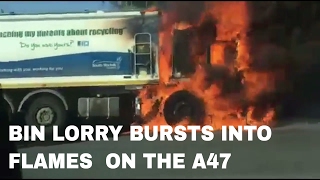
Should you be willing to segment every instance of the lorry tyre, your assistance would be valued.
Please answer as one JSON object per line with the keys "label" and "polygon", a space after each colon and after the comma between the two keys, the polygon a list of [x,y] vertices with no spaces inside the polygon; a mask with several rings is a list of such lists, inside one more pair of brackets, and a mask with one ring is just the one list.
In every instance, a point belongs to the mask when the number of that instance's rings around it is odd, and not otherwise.
{"label": "lorry tyre", "polygon": [[45,130],[46,136],[52,136],[53,130],[53,126],[59,126],[59,130],[64,130],[65,127],[67,122],[66,121],[67,114],[63,104],[60,99],[56,98],[52,96],[40,96],[35,99],[30,105],[28,110],[26,114],[25,120],[27,125],[34,125],[38,126],[42,125],[46,127]]}
{"label": "lorry tyre", "polygon": [[172,94],[165,102],[163,110],[163,114],[166,121],[168,125],[175,125],[181,122],[184,118],[188,118],[190,120],[190,124],[202,125],[204,120],[205,114],[205,108],[204,103],[202,100],[191,93],[185,90],[181,90],[183,91],[178,91]]}

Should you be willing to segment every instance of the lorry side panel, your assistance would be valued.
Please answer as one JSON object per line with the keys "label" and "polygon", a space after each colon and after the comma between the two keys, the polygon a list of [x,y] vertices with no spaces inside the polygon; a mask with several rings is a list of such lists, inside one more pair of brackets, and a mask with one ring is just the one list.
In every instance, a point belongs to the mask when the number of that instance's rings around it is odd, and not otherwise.
{"label": "lorry side panel", "polygon": [[[135,44],[134,35],[142,32],[157,31],[158,27],[149,29],[157,24],[153,23],[147,27],[141,27],[141,16],[121,16],[107,17],[102,15],[98,16],[82,16],[76,17],[60,16],[56,18],[48,16],[50,18],[39,18],[25,19],[21,18],[9,19],[0,19],[0,54],[0,79],[14,78],[13,80],[24,78],[28,79],[41,78],[55,79],[54,82],[60,81],[56,78],[63,77],[67,78],[77,77],[92,76],[97,78],[108,77],[112,78],[118,76],[133,75],[132,52]],[[149,32],[154,35],[153,40],[157,40],[158,32]]]}

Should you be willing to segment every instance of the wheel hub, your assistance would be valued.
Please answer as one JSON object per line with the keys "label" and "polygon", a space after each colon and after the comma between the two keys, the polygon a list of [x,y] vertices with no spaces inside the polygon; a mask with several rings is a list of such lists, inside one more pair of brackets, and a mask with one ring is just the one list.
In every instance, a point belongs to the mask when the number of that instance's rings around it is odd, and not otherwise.
{"label": "wheel hub", "polygon": [[187,117],[191,115],[191,111],[192,111],[190,106],[188,106],[190,105],[184,102],[181,102],[177,104],[174,109],[173,114],[181,118]]}
{"label": "wheel hub", "polygon": [[48,125],[52,123],[54,118],[54,114],[52,109],[49,107],[44,107],[46,108],[42,108],[37,112],[36,117],[38,124],[43,125]]}

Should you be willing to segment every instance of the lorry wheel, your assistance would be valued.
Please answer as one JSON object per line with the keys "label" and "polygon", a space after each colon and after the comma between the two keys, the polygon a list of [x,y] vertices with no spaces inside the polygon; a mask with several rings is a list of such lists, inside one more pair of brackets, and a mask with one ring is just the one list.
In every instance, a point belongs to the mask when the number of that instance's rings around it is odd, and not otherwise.
{"label": "lorry wheel", "polygon": [[181,90],[183,91],[178,91],[172,94],[165,102],[163,112],[166,121],[168,125],[175,125],[182,121],[185,117],[190,119],[190,124],[195,124],[202,125],[205,115],[205,111],[204,102],[200,99],[191,93],[185,90]]}
{"label": "lorry wheel", "polygon": [[50,96],[40,96],[33,101],[29,107],[28,111],[27,111],[25,120],[27,125],[34,125],[38,126],[42,125],[46,127],[45,130],[47,136],[52,136],[53,130],[53,126],[55,125],[59,126],[59,130],[63,130],[66,125],[66,111],[62,102],[58,99],[54,97]]}

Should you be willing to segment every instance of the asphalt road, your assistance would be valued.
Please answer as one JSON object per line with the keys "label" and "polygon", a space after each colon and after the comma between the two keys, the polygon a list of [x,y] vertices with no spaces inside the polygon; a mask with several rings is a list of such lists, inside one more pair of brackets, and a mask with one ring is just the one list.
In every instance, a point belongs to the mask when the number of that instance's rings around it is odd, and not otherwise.
{"label": "asphalt road", "polygon": [[[240,142],[221,142],[221,135],[217,133],[214,140],[210,142],[206,142],[201,140],[194,142],[189,141],[181,142],[145,142],[130,142],[128,136],[120,137],[119,142],[82,142],[70,144],[57,145],[45,147],[32,147],[20,149],[20,152],[26,152],[28,155],[28,161],[33,163],[37,153],[56,153],[60,152],[65,153],[70,152],[83,153],[87,152],[94,156],[92,160],[93,164],[92,168],[88,170],[79,169],[75,170],[45,170],[41,169],[35,170],[23,170],[24,178],[107,178],[207,178],[320,178],[319,164],[320,160],[319,152],[320,150],[320,144],[319,140],[320,134],[320,124],[299,124],[274,129],[272,137],[270,141],[266,142],[253,141],[253,142],[244,141]],[[186,155],[185,162],[187,168],[183,170],[161,169],[146,169],[146,160],[142,158],[142,152],[155,152],[159,153],[176,152],[184,152]],[[211,152],[217,153],[224,152],[230,152],[232,155],[225,170],[218,169],[194,170],[191,169],[195,153],[203,153],[206,157]],[[136,169],[118,169],[112,170],[107,168],[105,164],[105,159],[106,155],[113,152],[120,153],[136,153]],[[152,165],[156,168],[156,162]]]}

